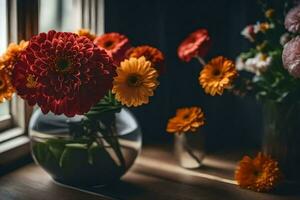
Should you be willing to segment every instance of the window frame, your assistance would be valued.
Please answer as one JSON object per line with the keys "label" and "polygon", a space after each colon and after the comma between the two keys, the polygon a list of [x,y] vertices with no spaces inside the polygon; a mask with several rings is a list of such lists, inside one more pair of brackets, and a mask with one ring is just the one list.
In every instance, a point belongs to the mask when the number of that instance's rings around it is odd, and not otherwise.
{"label": "window frame", "polygon": [[[30,151],[30,140],[28,134],[28,130],[29,120],[34,108],[30,106],[18,96],[14,95],[9,105],[9,115],[3,117],[2,121],[0,120],[0,166],[6,165],[29,155]],[[39,0],[6,0],[7,18],[7,27],[8,43],[13,42],[18,42],[22,40],[28,40],[34,35],[38,33],[39,8],[40,2]],[[94,33],[99,34],[104,32],[104,0],[72,0],[77,2],[81,12],[81,27],[90,29]]]}
{"label": "window frame", "polygon": [[[9,105],[9,109],[10,113],[5,117],[4,121],[0,121],[0,130],[4,129],[0,135],[0,165],[6,165],[12,162],[21,158],[29,155],[30,149],[30,141],[27,132],[28,124],[29,120],[32,110],[21,98],[16,95],[14,95]],[[7,18],[7,33],[8,43],[13,42],[17,43],[21,40],[25,39],[25,40],[29,39],[32,35],[36,34],[38,30],[37,24],[38,20],[38,0],[6,0]]]}
{"label": "window frame", "polygon": [[[5,113],[1,114],[0,119],[0,131],[2,131],[6,129],[11,128],[13,123],[12,122],[12,117],[10,111],[10,106],[11,106],[9,101],[8,101],[1,103],[1,107],[2,106],[8,107],[8,113]],[[7,8],[7,2],[6,0],[2,0],[1,5],[3,10],[0,11],[5,15],[4,19],[1,24],[4,26],[5,26],[5,32],[3,32],[5,40],[4,40],[2,45],[1,43],[1,51],[5,49],[2,49],[2,48],[7,46],[8,44],[7,32],[8,24],[7,15],[7,11],[6,6]],[[4,103],[7,105],[3,105]]]}

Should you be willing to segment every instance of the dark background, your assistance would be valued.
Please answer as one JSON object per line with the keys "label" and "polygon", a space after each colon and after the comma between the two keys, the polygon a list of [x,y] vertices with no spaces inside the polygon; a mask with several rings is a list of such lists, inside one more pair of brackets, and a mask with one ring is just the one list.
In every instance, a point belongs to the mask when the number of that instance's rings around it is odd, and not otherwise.
{"label": "dark background", "polygon": [[[190,33],[199,28],[207,28],[213,40],[213,45],[205,61],[218,55],[223,55],[234,60],[238,54],[250,47],[250,43],[240,35],[241,30],[248,24],[255,23],[264,16],[255,0],[221,0],[217,1],[207,0],[166,0],[162,1],[156,0],[147,1],[133,0],[122,1],[118,0],[107,0],[105,4],[105,32],[115,31],[127,35],[134,46],[146,44],[159,48],[165,54],[167,71],[160,79],[160,85],[155,94],[148,105],[132,109],[141,124],[144,135],[144,142],[148,143],[153,142],[170,143],[174,137],[165,131],[168,118],[174,115],[177,108],[196,105],[202,107],[206,116],[206,125],[202,130],[207,139],[206,143],[208,151],[215,151],[245,147],[253,148],[260,145],[262,128],[261,107],[253,97],[237,97],[226,92],[223,96],[213,97],[205,95],[198,82],[198,75],[200,71],[200,66],[196,60],[186,63],[180,61],[177,56],[177,48],[181,41]],[[275,6],[280,0],[271,1]]]}

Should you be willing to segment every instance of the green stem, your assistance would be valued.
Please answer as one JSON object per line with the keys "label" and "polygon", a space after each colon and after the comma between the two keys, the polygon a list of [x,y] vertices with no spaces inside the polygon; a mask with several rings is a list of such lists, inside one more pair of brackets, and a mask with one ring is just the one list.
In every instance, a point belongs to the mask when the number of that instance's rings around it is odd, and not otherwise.
{"label": "green stem", "polygon": [[112,136],[112,143],[115,144],[111,146],[114,148],[117,155],[120,161],[121,165],[121,167],[124,167],[125,169],[126,163],[124,157],[121,150],[121,146],[118,139],[118,136],[115,134],[116,132],[115,120],[114,119],[112,126],[111,124]]}

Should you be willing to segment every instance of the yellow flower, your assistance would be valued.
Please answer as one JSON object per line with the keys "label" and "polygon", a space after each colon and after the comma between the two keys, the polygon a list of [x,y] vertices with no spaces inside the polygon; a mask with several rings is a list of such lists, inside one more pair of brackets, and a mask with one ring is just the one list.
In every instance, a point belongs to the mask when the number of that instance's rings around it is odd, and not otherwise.
{"label": "yellow flower", "polygon": [[259,25],[259,29],[261,32],[265,32],[271,28],[272,27],[269,23],[265,22],[264,23],[260,23]]}
{"label": "yellow flower", "polygon": [[6,70],[11,70],[13,66],[19,58],[23,50],[27,47],[29,42],[27,41],[22,40],[19,44],[14,43],[10,43],[6,51],[0,58],[0,69],[6,68]]}
{"label": "yellow flower", "polygon": [[86,36],[88,38],[93,41],[96,37],[93,33],[92,35],[89,29],[79,29],[76,33],[80,36]]}
{"label": "yellow flower", "polygon": [[38,84],[34,75],[30,74],[29,74],[26,79],[27,80],[26,85],[27,88],[36,88]]}
{"label": "yellow flower", "polygon": [[153,92],[159,84],[157,80],[158,73],[155,69],[151,67],[151,62],[147,61],[144,56],[139,58],[135,58],[125,59],[116,70],[117,76],[114,78],[112,91],[115,95],[116,99],[122,103],[122,105],[131,106],[138,106],[149,102],[149,96],[153,96],[154,92]]}
{"label": "yellow flower", "polygon": [[266,9],[265,16],[270,19],[274,17],[275,13],[275,10],[273,9],[268,9],[267,11]]}
{"label": "yellow flower", "polygon": [[5,69],[0,69],[0,103],[4,102],[6,100],[10,100],[12,96],[15,91],[14,87],[12,86],[11,79],[10,75],[9,75]]}
{"label": "yellow flower", "polygon": [[167,132],[172,133],[179,133],[196,132],[200,127],[204,125],[204,114],[201,109],[202,108],[196,107],[192,107],[188,108],[185,108],[177,109],[176,114],[176,116],[170,119],[169,120],[167,127]]}
{"label": "yellow flower", "polygon": [[243,188],[248,189],[259,192],[266,192],[271,190],[277,186],[282,179],[282,175],[279,168],[278,162],[272,159],[268,156],[261,154],[263,153],[258,153],[258,155],[253,159],[245,155],[239,163],[237,168],[235,172],[235,178],[239,186]]}
{"label": "yellow flower", "polygon": [[204,67],[200,73],[199,80],[200,85],[204,88],[205,92],[213,96],[217,94],[221,96],[224,90],[225,89],[230,87],[234,79],[237,75],[237,71],[233,62],[230,60],[221,56],[220,56],[213,59],[206,65]]}

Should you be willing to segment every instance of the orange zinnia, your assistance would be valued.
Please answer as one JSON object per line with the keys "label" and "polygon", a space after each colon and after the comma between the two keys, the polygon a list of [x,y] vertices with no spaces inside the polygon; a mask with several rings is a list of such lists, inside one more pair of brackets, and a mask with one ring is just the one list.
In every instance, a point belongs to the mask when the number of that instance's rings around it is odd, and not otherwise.
{"label": "orange zinnia", "polygon": [[12,96],[15,91],[14,87],[13,87],[11,82],[11,78],[7,71],[5,69],[1,69],[0,72],[0,103],[4,102],[6,100],[10,100]]}
{"label": "orange zinnia", "polygon": [[130,58],[131,57],[140,58],[138,57],[144,56],[146,59],[147,60],[151,62],[151,67],[155,68],[159,73],[160,75],[163,71],[164,73],[164,61],[165,59],[163,54],[159,49],[146,45],[142,45],[144,46],[140,46],[133,48],[132,48],[127,52],[127,56]]}
{"label": "orange zinnia", "polygon": [[0,58],[0,69],[4,69],[9,71],[10,72],[13,66],[20,57],[21,53],[25,50],[28,45],[28,41],[26,41],[22,40],[19,44],[14,43],[10,43],[6,51]]}
{"label": "orange zinnia", "polygon": [[200,73],[199,80],[200,85],[204,88],[205,92],[213,96],[217,94],[221,96],[224,90],[224,89],[229,88],[232,84],[233,80],[237,77],[237,71],[233,62],[230,60],[222,56],[220,56],[213,59],[206,65],[204,67]]}
{"label": "orange zinnia", "polygon": [[239,163],[237,168],[235,172],[235,178],[237,182],[240,187],[248,189],[259,192],[266,192],[271,190],[279,184],[282,179],[282,174],[279,168],[278,162],[272,159],[268,156],[264,155],[261,152],[253,159],[245,155]]}
{"label": "orange zinnia", "polygon": [[192,107],[188,108],[183,108],[177,109],[176,114],[176,116],[170,119],[169,120],[167,127],[167,132],[172,133],[179,133],[196,132],[200,127],[204,125],[204,114],[201,109],[202,108],[196,107]]}

